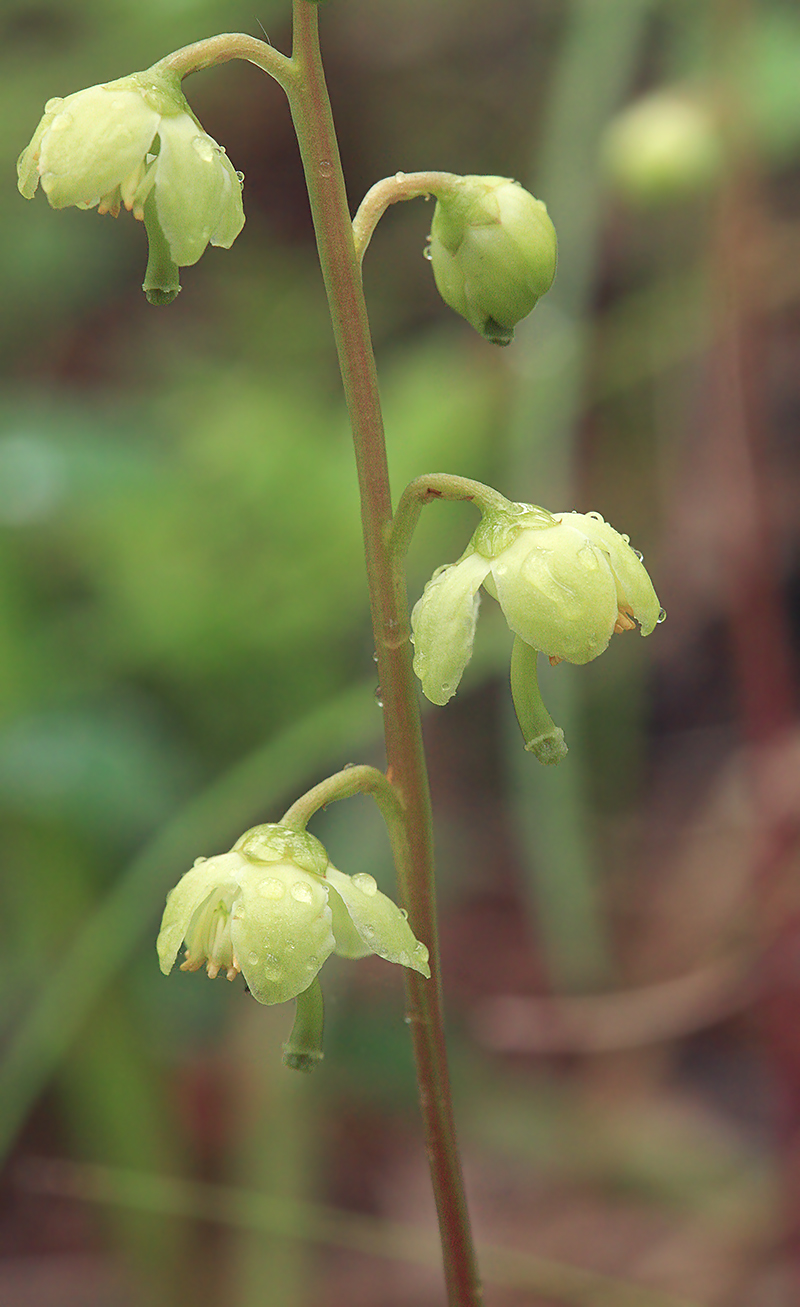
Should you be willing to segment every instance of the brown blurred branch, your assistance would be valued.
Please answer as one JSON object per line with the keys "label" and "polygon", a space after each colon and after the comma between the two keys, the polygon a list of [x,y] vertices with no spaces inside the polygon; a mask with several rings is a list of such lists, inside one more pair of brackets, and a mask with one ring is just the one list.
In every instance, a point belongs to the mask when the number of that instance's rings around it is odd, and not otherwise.
{"label": "brown blurred branch", "polygon": [[659,983],[609,994],[558,998],[500,996],[484,999],[472,1013],[472,1027],[476,1037],[485,1046],[499,1053],[534,1054],[595,1054],[628,1049],[679,1038],[729,1018],[749,1005],[754,997],[749,956],[715,961],[685,975]]}

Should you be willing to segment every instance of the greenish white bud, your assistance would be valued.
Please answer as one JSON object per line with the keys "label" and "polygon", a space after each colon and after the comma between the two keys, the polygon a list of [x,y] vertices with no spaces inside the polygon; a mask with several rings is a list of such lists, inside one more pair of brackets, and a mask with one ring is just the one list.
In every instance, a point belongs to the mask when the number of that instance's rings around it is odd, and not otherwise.
{"label": "greenish white bud", "polygon": [[157,946],[162,972],[170,973],[181,947],[185,943],[184,971],[205,968],[212,979],[222,972],[232,981],[241,972],[254,998],[265,1004],[281,1003],[306,992],[331,952],[351,959],[375,954],[429,976],[428,951],[414,936],[403,912],[378,889],[374,878],[364,873],[349,877],[331,866],[325,848],[312,835],[278,824],[255,827],[240,838],[230,853],[198,860],[169,894]]}
{"label": "greenish white bud", "polygon": [[516,182],[504,177],[467,175],[437,196],[428,251],[438,290],[447,304],[471,323],[490,342],[506,346],[513,338],[515,325],[530,313],[541,296],[550,288],[555,275],[557,259],[557,238],[545,205]]}
{"label": "greenish white bud", "polygon": [[722,172],[724,155],[720,135],[709,109],[698,99],[678,91],[664,91],[644,97],[621,112],[608,126],[601,147],[601,155],[607,175],[626,198],[640,205],[654,206],[707,191],[716,184]]}
{"label": "greenish white bud", "polygon": [[32,198],[40,184],[53,208],[75,206],[117,216],[123,206],[146,225],[151,244],[151,262],[144,284],[150,302],[166,303],[178,293],[177,268],[196,263],[208,244],[229,248],[243,227],[242,182],[223,150],[200,126],[181,91],[179,75],[155,68],[50,101],[32,139],[18,160],[18,186],[24,197]]}
{"label": "greenish white bud", "polygon": [[508,625],[523,644],[548,656],[553,663],[563,660],[578,664],[590,662],[605,650],[613,633],[635,628],[636,622],[645,637],[664,616],[642,560],[627,540],[596,513],[550,513],[530,505],[508,503],[507,509],[487,511],[463,558],[437,570],[411,614],[415,669],[427,698],[442,705],[455,693],[472,653],[481,585],[499,602]]}

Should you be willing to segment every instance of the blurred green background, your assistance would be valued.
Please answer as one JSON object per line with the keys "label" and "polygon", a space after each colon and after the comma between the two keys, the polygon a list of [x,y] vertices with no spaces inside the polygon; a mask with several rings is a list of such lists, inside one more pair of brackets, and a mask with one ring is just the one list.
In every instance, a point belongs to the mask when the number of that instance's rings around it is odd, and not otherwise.
{"label": "blurred green background", "polygon": [[[426,716],[440,864],[444,960],[458,1116],[479,1237],[526,1255],[493,1261],[487,1303],[788,1304],[768,1067],[747,1003],[760,938],[751,885],[757,812],[747,787],[734,644],[738,608],[729,536],[757,483],[769,545],[789,669],[797,577],[800,234],[800,14],[789,0],[336,0],[321,9],[324,51],[352,207],[380,176],[426,168],[515,176],[547,202],[561,239],[558,281],[507,351],[492,349],[440,303],[423,252],[431,212],[420,201],[390,210],[373,239],[364,269],[383,392],[394,493],[426,470],[486,479],[512,498],[602,513],[643,551],[670,621],[644,645],[631,635],[590,667],[543,674],[544,693],[572,748],[566,764],[551,775],[521,751],[505,685],[511,637],[487,598],[473,664],[455,702]],[[230,252],[209,249],[170,308],[150,308],[142,293],[145,235],[136,223],[22,200],[13,169],[48,99],[147,66],[176,47],[223,30],[263,31],[289,50],[288,0],[249,5],[201,0],[4,0],[0,17],[3,178],[0,194],[0,787],[2,890],[0,1126],[9,1164],[0,1196],[0,1299],[6,1307],[228,1302],[234,1307],[441,1302],[434,1248],[386,1223],[432,1221],[399,977],[381,961],[326,966],[327,1060],[310,1082],[280,1066],[290,1009],[260,1009],[237,987],[158,973],[152,942],[166,891],[197,855],[217,852],[339,765],[382,758],[352,454],[300,167],[282,93],[255,68],[237,63],[191,78],[184,86],[196,114],[245,175],[246,227]],[[607,166],[607,123],[642,95],[674,85],[721,129],[722,178],[645,197]],[[313,827],[344,871],[370,870],[391,891],[391,864],[379,821],[361,800],[324,813]],[[756,480],[736,481],[713,360],[728,331],[746,344],[746,405]],[[429,509],[410,553],[409,592],[416,599],[432,569],[459,556],[475,523],[465,505]],[[796,815],[800,757],[790,734],[781,763],[780,811]],[[793,866],[787,862],[780,901],[794,912]],[[576,996],[568,1010],[546,1006],[551,993]],[[281,1201],[257,1205],[242,1187]],[[137,1190],[129,1171],[156,1178]]]}

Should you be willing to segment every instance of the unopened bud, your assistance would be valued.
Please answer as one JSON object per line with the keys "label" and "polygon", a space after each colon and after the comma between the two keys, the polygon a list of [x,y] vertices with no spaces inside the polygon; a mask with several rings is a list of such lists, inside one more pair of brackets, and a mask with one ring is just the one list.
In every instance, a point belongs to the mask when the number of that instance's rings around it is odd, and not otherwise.
{"label": "unopened bud", "polygon": [[511,179],[493,176],[464,176],[450,189],[439,194],[432,222],[429,253],[437,288],[447,304],[466,319],[490,342],[505,346],[513,339],[515,325],[532,311],[540,297],[549,289],[555,276],[557,257],[557,236],[544,204]]}

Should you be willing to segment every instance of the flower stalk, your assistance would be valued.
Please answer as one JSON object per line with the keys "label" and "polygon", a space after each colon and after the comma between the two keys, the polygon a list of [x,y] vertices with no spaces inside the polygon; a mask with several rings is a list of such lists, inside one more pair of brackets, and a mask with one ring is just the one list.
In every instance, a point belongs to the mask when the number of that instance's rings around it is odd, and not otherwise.
{"label": "flower stalk", "polygon": [[445,1277],[450,1307],[478,1307],[481,1297],[454,1125],[446,1056],[438,950],[430,799],[411,654],[406,586],[394,574],[388,541],[393,518],[384,433],[373,349],[341,164],[319,49],[317,7],[308,0],[293,0],[294,37],[292,59],[296,72],[286,88],[300,147],[353,436],[361,500],[367,574],[383,704],[388,776],[399,797],[403,809],[406,847],[396,866],[400,891],[413,931],[430,949],[431,980],[410,972],[406,978],[407,1008],[414,1049],[421,1105],[441,1235]]}

